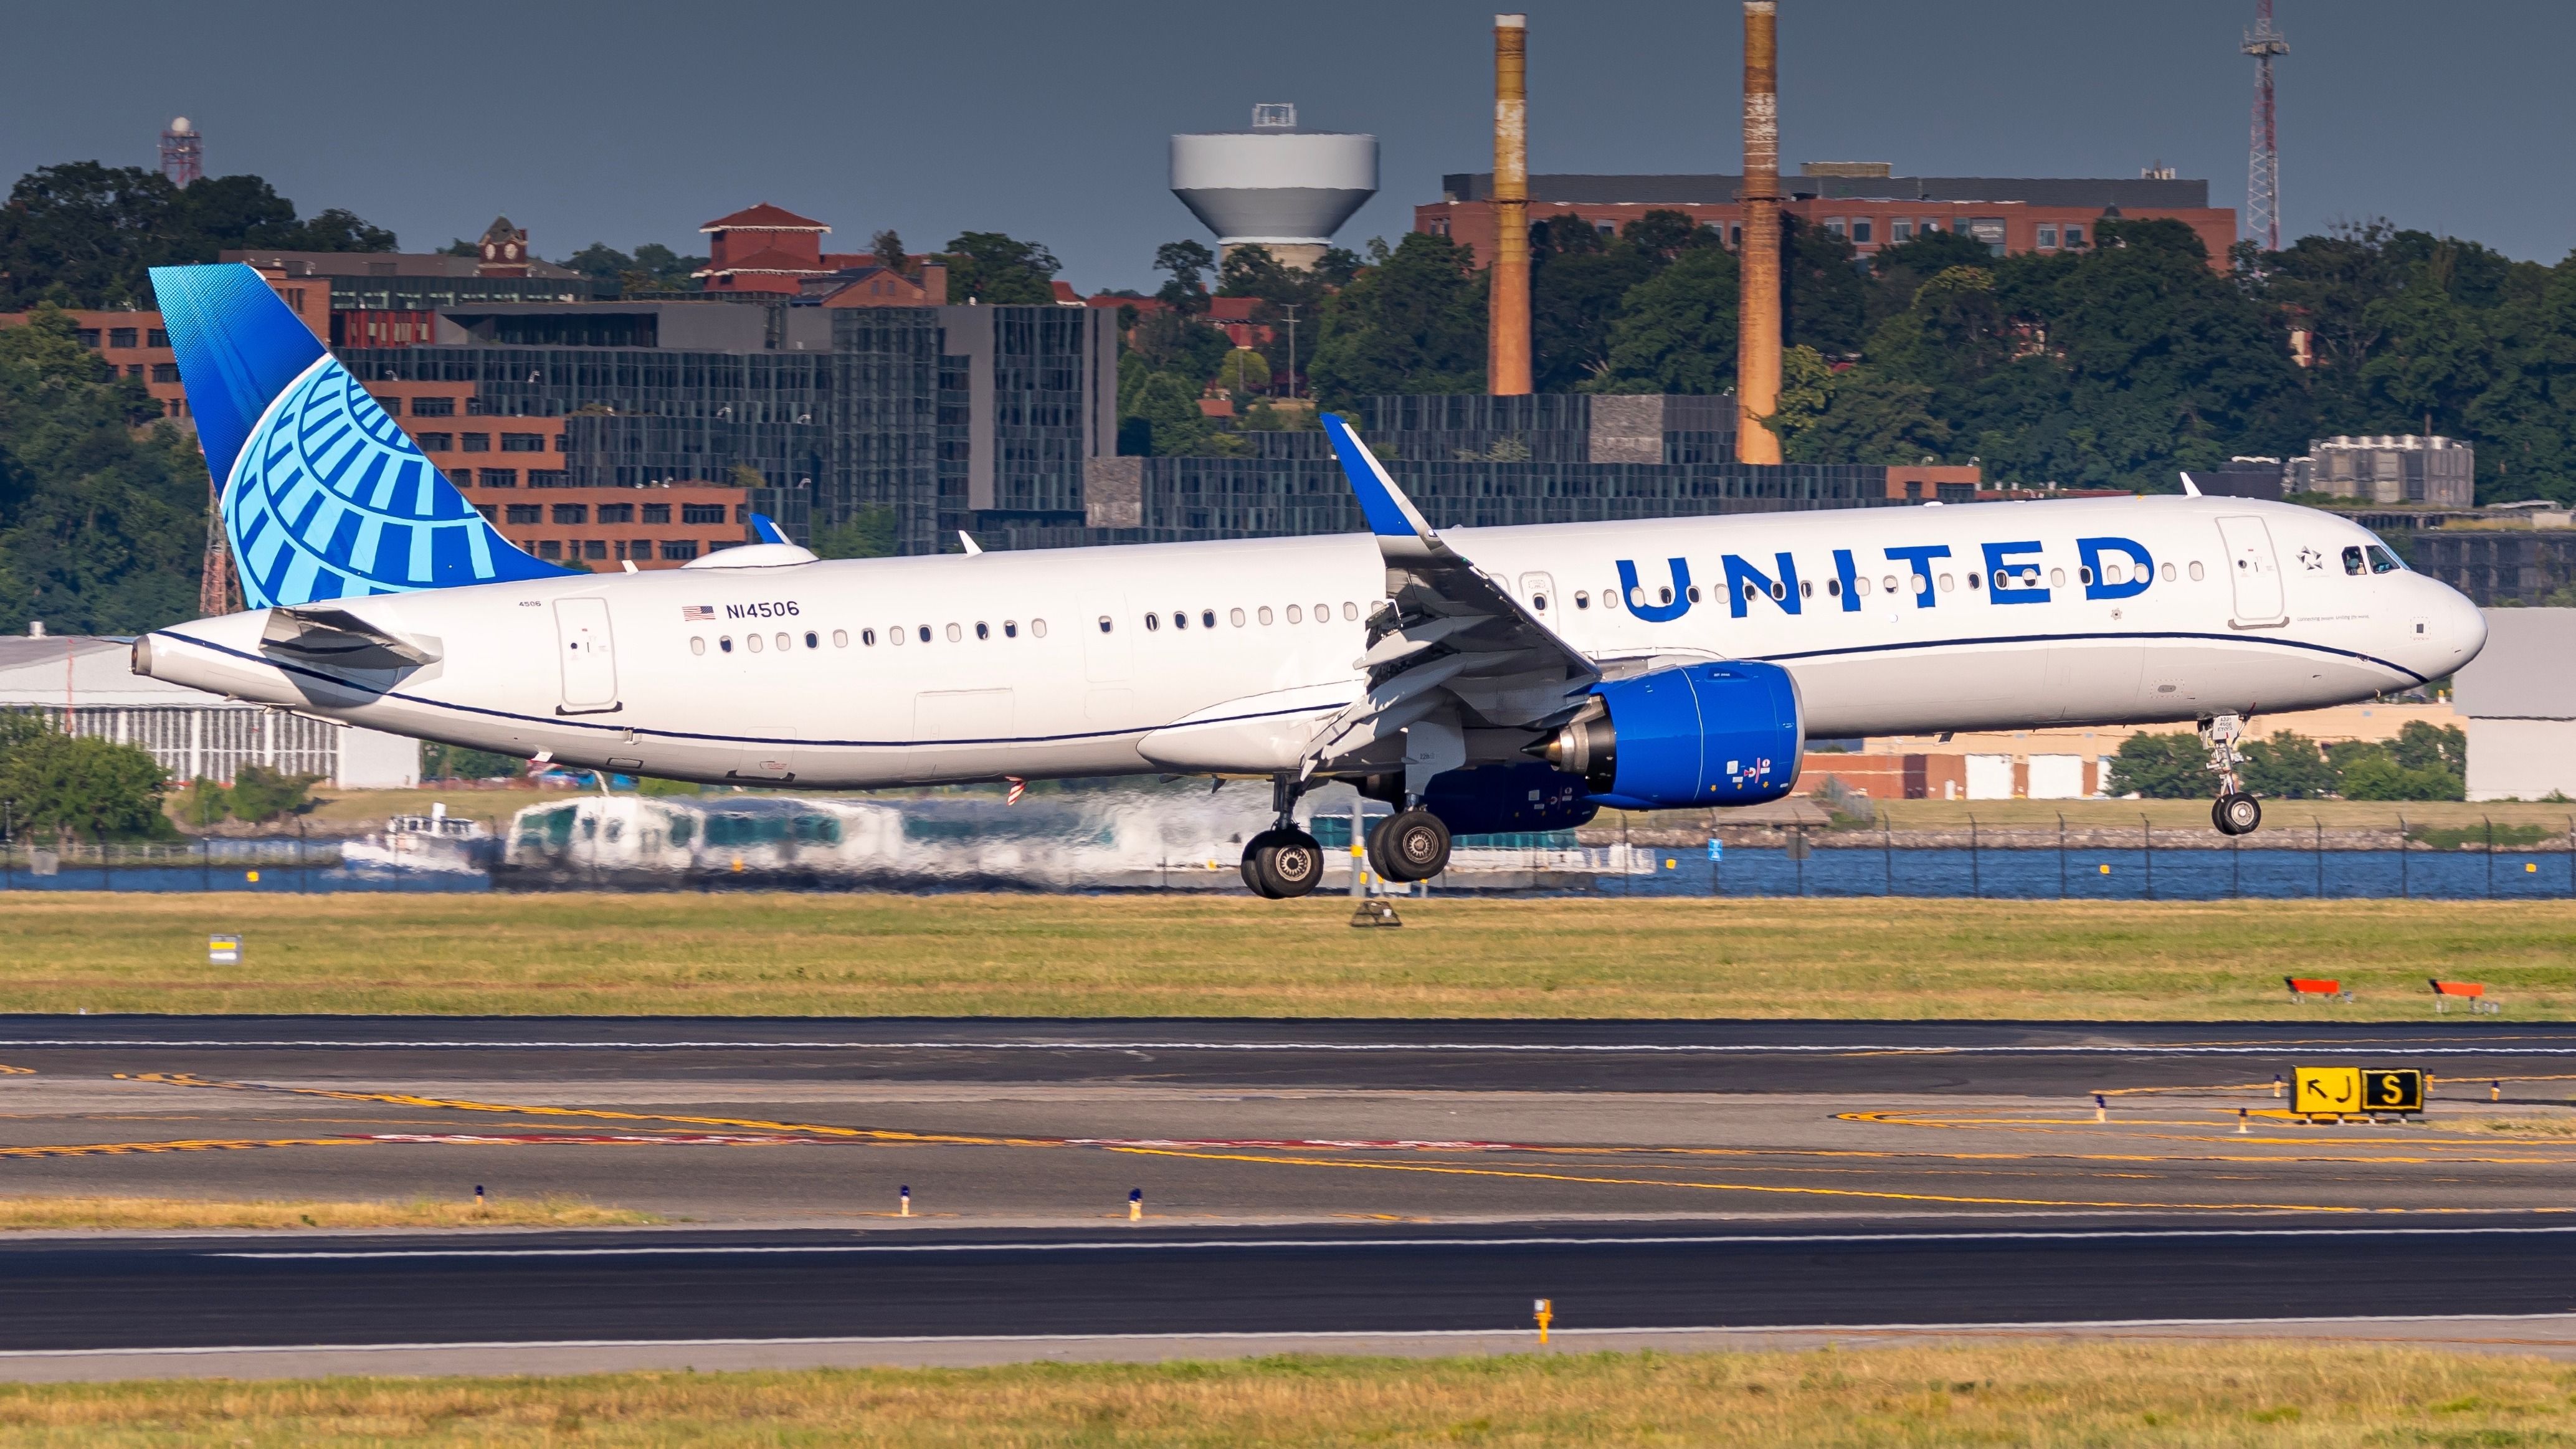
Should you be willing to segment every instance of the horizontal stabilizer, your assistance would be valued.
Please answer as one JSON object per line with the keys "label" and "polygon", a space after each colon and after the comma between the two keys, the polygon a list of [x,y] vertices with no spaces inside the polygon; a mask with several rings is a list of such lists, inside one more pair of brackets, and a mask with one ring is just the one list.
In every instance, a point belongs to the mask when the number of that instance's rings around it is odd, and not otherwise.
{"label": "horizontal stabilizer", "polygon": [[400,669],[435,663],[441,657],[436,651],[367,622],[345,609],[323,606],[272,608],[262,635],[262,650],[288,655],[303,662],[359,669]]}

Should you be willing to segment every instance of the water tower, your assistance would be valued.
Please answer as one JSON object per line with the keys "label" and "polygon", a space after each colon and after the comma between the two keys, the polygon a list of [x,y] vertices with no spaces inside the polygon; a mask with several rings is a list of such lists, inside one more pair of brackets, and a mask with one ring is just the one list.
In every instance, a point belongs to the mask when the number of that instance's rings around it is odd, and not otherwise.
{"label": "water tower", "polygon": [[1171,189],[1219,239],[1221,256],[1240,245],[1260,244],[1286,266],[1312,267],[1335,232],[1377,191],[1378,149],[1374,135],[1300,131],[1292,104],[1255,105],[1252,126],[1246,131],[1176,135],[1171,138]]}

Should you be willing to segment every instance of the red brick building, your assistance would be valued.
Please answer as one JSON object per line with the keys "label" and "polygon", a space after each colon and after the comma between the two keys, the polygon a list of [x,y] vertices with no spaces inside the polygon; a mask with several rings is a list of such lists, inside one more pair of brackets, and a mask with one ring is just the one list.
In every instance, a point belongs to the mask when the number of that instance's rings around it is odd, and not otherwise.
{"label": "red brick building", "polygon": [[[2223,270],[2237,230],[2234,210],[2207,205],[2207,183],[2157,174],[2133,180],[2109,179],[1895,177],[1879,163],[1809,163],[1803,175],[1783,178],[1787,214],[1847,239],[1861,257],[1933,230],[1972,236],[1997,253],[2080,251],[2093,246],[2101,220],[2170,218],[2191,227],[2208,250],[2212,267]],[[1741,213],[1735,198],[1741,177],[1726,175],[1623,176],[1535,175],[1529,178],[1529,216],[1533,225],[1559,215],[1577,215],[1605,232],[1615,232],[1653,210],[1680,211],[1727,234],[1731,246],[1741,242]],[[1493,255],[1495,233],[1490,174],[1454,174],[1444,178],[1444,199],[1416,207],[1414,229],[1471,245],[1480,264]]]}

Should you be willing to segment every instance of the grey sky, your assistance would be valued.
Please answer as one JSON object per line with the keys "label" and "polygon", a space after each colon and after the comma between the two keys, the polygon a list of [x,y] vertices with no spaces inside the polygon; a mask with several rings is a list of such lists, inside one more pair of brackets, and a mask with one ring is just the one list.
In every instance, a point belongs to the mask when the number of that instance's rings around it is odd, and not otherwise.
{"label": "grey sky", "polygon": [[[824,219],[847,251],[890,224],[918,249],[966,229],[1004,231],[1052,246],[1077,287],[1151,286],[1155,244],[1204,232],[1165,188],[1169,132],[1242,127],[1255,100],[1294,100],[1308,126],[1378,134],[1384,188],[1339,239],[1400,234],[1446,172],[1488,168],[1491,0],[1305,0],[1293,5],[707,4],[151,5],[12,1],[4,18],[13,63],[0,94],[0,173],[80,158],[150,166],[160,125],[184,112],[205,132],[209,171],[262,173],[306,210],[345,205],[426,250],[508,213],[553,258],[593,240],[700,250],[699,222],[763,199]],[[2235,52],[2253,1],[1783,0],[1783,159],[1890,160],[1902,175],[2129,175],[2158,158],[2242,203],[2252,63]],[[2378,215],[2554,263],[2576,243],[2576,191],[2563,183],[2576,91],[2565,83],[2576,6],[2531,0],[2435,5],[2387,0],[2278,0],[2292,52],[2279,68],[2285,237]],[[1531,1],[1532,169],[1543,171],[1734,171],[1739,8],[1725,0]]]}

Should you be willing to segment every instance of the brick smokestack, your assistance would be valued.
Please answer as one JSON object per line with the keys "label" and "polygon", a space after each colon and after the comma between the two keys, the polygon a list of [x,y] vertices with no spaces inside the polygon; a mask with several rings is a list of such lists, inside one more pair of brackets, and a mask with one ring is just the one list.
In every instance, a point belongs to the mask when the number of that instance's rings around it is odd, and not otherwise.
{"label": "brick smokestack", "polygon": [[1488,385],[1491,395],[1526,395],[1532,391],[1530,280],[1526,132],[1526,16],[1502,13],[1495,18],[1496,101],[1495,105],[1493,199],[1496,228],[1495,254],[1490,266]]}
{"label": "brick smokestack", "polygon": [[1739,462],[1773,464],[1783,461],[1779,438],[1758,420],[1776,412],[1782,367],[1781,211],[1778,178],[1778,126],[1776,80],[1776,0],[1744,0],[1743,175],[1739,201],[1743,232],[1740,273],[1737,458]]}

